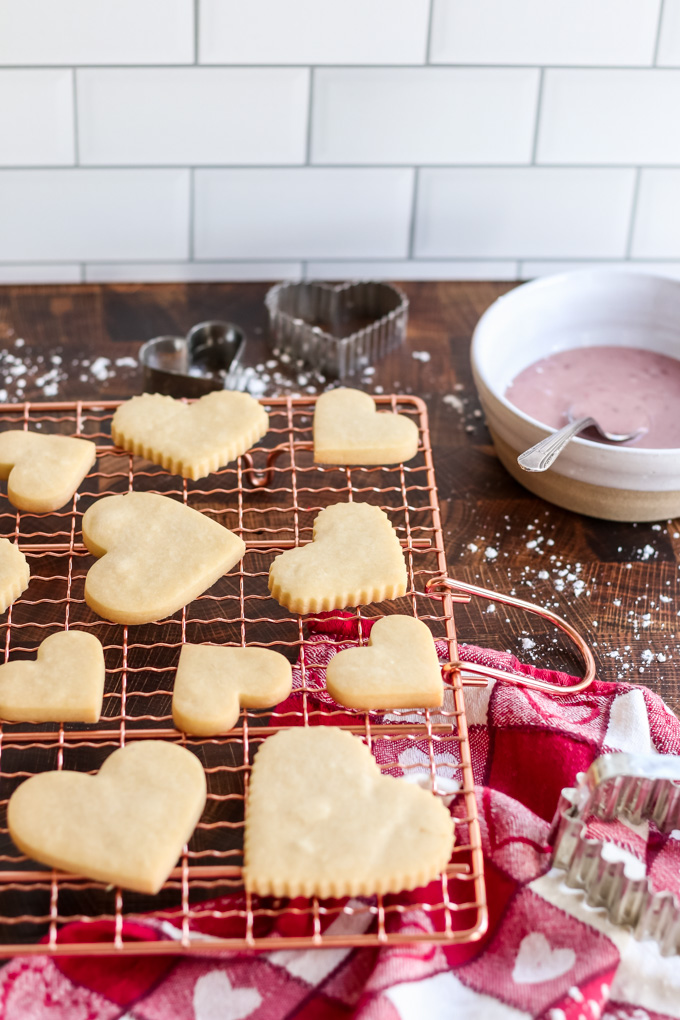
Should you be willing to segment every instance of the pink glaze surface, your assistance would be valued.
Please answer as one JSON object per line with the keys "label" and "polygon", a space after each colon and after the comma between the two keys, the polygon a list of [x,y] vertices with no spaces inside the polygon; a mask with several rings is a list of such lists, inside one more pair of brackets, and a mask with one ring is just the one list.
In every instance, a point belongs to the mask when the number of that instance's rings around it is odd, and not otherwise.
{"label": "pink glaze surface", "polygon": [[[573,348],[553,354],[530,365],[516,376],[505,392],[506,398],[518,408],[544,424],[560,428],[573,418],[592,415],[607,432],[622,434],[642,429],[642,434],[624,445],[657,449],[680,448],[680,360],[643,349],[612,346],[594,346]],[[584,437],[597,439],[597,433],[589,431]]]}

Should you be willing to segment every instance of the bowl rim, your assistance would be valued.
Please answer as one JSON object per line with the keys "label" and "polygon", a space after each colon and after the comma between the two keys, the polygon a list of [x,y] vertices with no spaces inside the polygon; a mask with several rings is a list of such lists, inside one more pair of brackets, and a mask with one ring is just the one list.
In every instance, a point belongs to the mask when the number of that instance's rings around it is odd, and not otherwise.
{"label": "bowl rim", "polygon": [[[501,303],[512,300],[514,295],[529,287],[533,290],[545,289],[579,277],[615,280],[627,273],[664,285],[671,285],[680,291],[680,280],[626,267],[619,269],[587,267],[543,276],[536,279],[523,282],[496,298],[481,315],[473,331],[470,349],[470,358],[474,374],[478,375],[494,398],[500,402],[506,409],[520,419],[545,431],[548,435],[557,433],[558,429],[545,423],[521,410],[493,387],[482,372],[476,355],[479,342],[478,336],[485,317]],[[620,457],[680,454],[680,447],[638,447],[600,442],[583,438],[577,435],[570,442],[589,450],[610,451],[612,456]]]}

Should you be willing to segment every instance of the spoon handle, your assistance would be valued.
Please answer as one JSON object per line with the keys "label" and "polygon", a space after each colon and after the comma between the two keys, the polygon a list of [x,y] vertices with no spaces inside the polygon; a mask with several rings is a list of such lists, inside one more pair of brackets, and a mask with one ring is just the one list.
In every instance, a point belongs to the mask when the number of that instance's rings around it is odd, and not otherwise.
{"label": "spoon handle", "polygon": [[591,417],[584,417],[565,426],[553,434],[547,437],[523,453],[518,456],[517,460],[520,467],[524,470],[530,472],[543,472],[549,468],[571,439],[583,430],[595,424],[595,420]]}

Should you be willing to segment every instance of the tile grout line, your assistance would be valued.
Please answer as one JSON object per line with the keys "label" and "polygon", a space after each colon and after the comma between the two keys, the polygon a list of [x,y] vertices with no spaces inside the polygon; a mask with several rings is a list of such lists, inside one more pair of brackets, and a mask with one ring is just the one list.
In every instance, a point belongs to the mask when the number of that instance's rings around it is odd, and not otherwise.
{"label": "tile grout line", "polygon": [[[472,170],[543,170],[570,171],[574,170],[613,171],[629,171],[641,166],[646,169],[680,170],[680,163],[659,162],[636,164],[629,162],[604,163],[600,162],[556,163],[541,162],[535,165],[527,161],[499,163],[479,162],[423,162],[417,164],[418,168],[447,171]],[[381,171],[412,170],[415,162],[383,163],[314,163],[307,166],[304,162],[290,163],[222,163],[195,163],[194,168],[220,171],[267,170],[318,170]],[[118,164],[102,163],[79,163],[78,168],[95,172],[104,171],[163,171],[186,170],[191,167],[186,163],[122,163]],[[71,164],[35,164],[0,164],[0,175],[6,172],[57,171],[69,171],[74,168]]]}
{"label": "tile grout line", "polygon": [[625,253],[624,258],[630,261],[635,230],[641,180],[642,168],[636,167],[635,176],[631,205],[630,218],[626,242]]}
{"label": "tile grout line", "polygon": [[73,124],[73,134],[74,166],[80,166],[80,150],[79,137],[78,114],[77,81],[76,67],[72,67],[72,102]]}
{"label": "tile grout line", "polygon": [[308,70],[309,74],[307,106],[307,116],[305,156],[305,166],[311,166],[312,135],[312,119],[314,92],[315,76],[316,67],[310,66]]}
{"label": "tile grout line", "polygon": [[[195,67],[220,70],[241,69],[271,70],[304,69],[309,67],[309,63],[243,63],[229,62],[225,63],[205,62],[195,65],[190,60],[183,63],[102,63],[98,64],[74,63],[78,69],[127,71],[148,69],[171,70],[190,70]],[[589,63],[583,64],[563,64],[555,63],[540,65],[536,62],[512,63],[471,63],[438,61],[430,65],[439,69],[448,70],[535,70],[543,65],[546,69],[596,71],[647,71],[654,68],[649,63],[605,65]],[[422,62],[400,63],[372,63],[368,61],[359,63],[332,62],[314,65],[329,70],[422,70],[427,67]],[[74,65],[66,62],[38,64],[24,63],[12,65],[0,62],[0,69],[8,71],[38,70],[65,70]],[[680,66],[668,66],[668,71],[680,74]]]}
{"label": "tile grout line", "polygon": [[659,11],[658,21],[652,60],[652,66],[657,68],[658,62],[659,52],[662,32],[666,0],[661,0]]}
{"label": "tile grout line", "polygon": [[194,42],[194,57],[193,64],[198,66],[199,62],[199,6],[200,0],[193,0],[193,20]]}
{"label": "tile grout line", "polygon": [[434,4],[435,0],[429,0],[428,22],[427,29],[425,59],[424,64],[429,67],[431,61],[432,39],[433,24]]}
{"label": "tile grout line", "polygon": [[417,200],[419,188],[420,172],[420,167],[414,167],[413,180],[413,188],[410,215],[408,241],[407,258],[411,261],[413,258],[415,239],[417,208]]}
{"label": "tile grout line", "polygon": [[189,231],[188,242],[188,262],[194,262],[194,240],[195,218],[195,168],[191,166],[190,171],[188,230]]}
{"label": "tile grout line", "polygon": [[[348,257],[330,255],[305,259],[291,256],[252,258],[194,258],[190,264],[195,266],[208,265],[257,265],[275,263],[285,265],[322,262],[347,263],[401,264],[406,262],[444,264],[476,264],[483,265],[487,263],[538,262],[549,264],[564,263],[626,263],[626,257],[585,256],[499,255],[477,256],[429,256],[395,257],[389,256],[377,257],[360,255]],[[188,263],[189,259],[169,259],[129,258],[121,259],[113,258],[86,259],[82,264],[88,266],[113,265],[171,265]],[[30,267],[35,265],[60,266],[81,264],[77,257],[61,259],[38,258],[34,259],[0,259],[0,268],[8,266]],[[635,264],[655,264],[680,265],[680,255],[671,257],[640,256],[633,259]]]}
{"label": "tile grout line", "polygon": [[535,167],[539,141],[539,136],[543,99],[545,68],[540,67],[536,104],[536,109],[534,131],[532,146],[531,165]]}

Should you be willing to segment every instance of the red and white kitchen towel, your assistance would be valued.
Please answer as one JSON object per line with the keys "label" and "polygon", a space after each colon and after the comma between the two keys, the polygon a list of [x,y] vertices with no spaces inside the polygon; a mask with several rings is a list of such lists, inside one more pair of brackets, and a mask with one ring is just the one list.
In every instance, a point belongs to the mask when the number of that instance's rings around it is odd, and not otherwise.
{"label": "red and white kitchen towel", "polygon": [[[671,754],[680,753],[680,723],[657,696],[641,686],[596,682],[584,693],[559,698],[498,682],[465,692],[486,870],[491,930],[481,943],[458,947],[427,946],[356,950],[328,949],[192,956],[73,958],[18,957],[0,969],[0,1017],[4,1020],[330,1020],[356,1016],[357,1020],[522,1020],[657,1020],[680,1017],[680,958],[662,959],[654,942],[637,943],[627,931],[611,925],[602,911],[587,907],[580,892],[568,890],[549,866],[548,829],[560,792],[600,754],[617,750]],[[657,886],[680,893],[680,831],[667,836],[646,827],[630,828],[618,823],[597,834],[611,843],[610,850],[640,870],[644,865]],[[306,681],[323,701],[325,667],[331,656],[353,637],[353,622],[324,621],[306,651]],[[394,773],[429,774],[427,749],[377,739],[373,748]],[[462,645],[460,658],[514,669],[567,684],[569,677],[522,665],[509,655]],[[416,905],[428,899],[421,891],[413,895],[414,909],[393,919],[403,933],[431,931],[428,914]],[[178,939],[181,933],[171,924],[126,925],[128,939]],[[365,913],[338,917],[334,930],[365,926]],[[105,923],[86,926],[92,940],[112,937]],[[84,927],[72,924],[60,934],[64,940],[82,939]],[[212,921],[203,931],[228,934],[226,921]],[[455,745],[442,746],[442,761],[451,760]],[[302,686],[300,667],[295,669],[295,687]]]}

